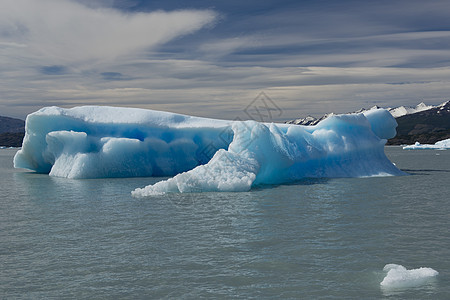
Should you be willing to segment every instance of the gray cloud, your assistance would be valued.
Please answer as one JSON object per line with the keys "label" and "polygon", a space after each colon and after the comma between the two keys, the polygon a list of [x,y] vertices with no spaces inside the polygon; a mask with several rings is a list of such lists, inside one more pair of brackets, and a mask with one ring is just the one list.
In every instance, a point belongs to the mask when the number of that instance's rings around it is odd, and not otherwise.
{"label": "gray cloud", "polygon": [[[318,115],[328,111],[345,112],[376,104],[388,106],[414,105],[421,101],[431,104],[443,103],[450,93],[450,8],[444,0],[431,3],[416,1],[333,1],[291,2],[285,6],[270,2],[255,12],[249,3],[233,2],[241,11],[181,10],[144,12],[130,11],[145,2],[134,0],[72,0],[2,0],[0,7],[0,115],[23,116],[38,108],[49,105],[69,106],[91,104],[142,107],[217,118],[246,118],[242,111],[263,90],[283,111],[279,121],[309,114]],[[173,7],[186,7],[181,2],[171,1]]]}
{"label": "gray cloud", "polygon": [[123,74],[119,72],[103,72],[100,74],[104,80],[131,80],[132,78]]}
{"label": "gray cloud", "polygon": [[43,66],[39,68],[39,70],[42,74],[47,75],[62,75],[67,73],[68,71],[66,67],[61,65],[53,65],[51,66]]}

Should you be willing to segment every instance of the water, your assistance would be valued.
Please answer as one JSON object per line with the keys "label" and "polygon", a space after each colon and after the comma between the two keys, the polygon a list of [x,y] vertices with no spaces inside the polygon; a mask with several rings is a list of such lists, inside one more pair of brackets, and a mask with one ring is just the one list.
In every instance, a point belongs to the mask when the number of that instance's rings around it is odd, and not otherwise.
{"label": "water", "polygon": [[[109,299],[175,298],[196,299],[203,298],[296,299],[450,299],[450,202],[450,151],[423,150],[405,151],[398,147],[387,147],[386,152],[393,162],[412,175],[397,177],[305,180],[296,184],[256,189],[246,193],[226,193],[180,194],[143,199],[133,199],[129,191],[157,181],[162,178],[72,180],[52,177],[12,169],[12,160],[15,150],[0,150],[0,242],[0,299],[84,298]],[[440,273],[435,279],[416,287],[385,291],[379,287],[385,275],[382,269],[388,263],[400,264],[408,268],[431,267]]]}

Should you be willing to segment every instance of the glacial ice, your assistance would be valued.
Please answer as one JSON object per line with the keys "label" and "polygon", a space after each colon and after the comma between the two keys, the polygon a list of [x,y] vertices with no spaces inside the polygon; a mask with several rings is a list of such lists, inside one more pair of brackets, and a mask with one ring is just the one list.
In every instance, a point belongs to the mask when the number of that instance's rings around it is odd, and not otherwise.
{"label": "glacial ice", "polygon": [[384,288],[404,288],[413,287],[421,285],[425,283],[432,278],[439,274],[436,270],[427,267],[423,267],[416,269],[407,270],[404,266],[395,264],[387,264],[382,270],[388,273],[380,284]]}
{"label": "glacial ice", "polygon": [[439,141],[434,144],[421,144],[418,142],[417,142],[413,145],[404,146],[403,149],[408,150],[413,150],[428,149],[443,150],[450,149],[450,139],[446,139],[446,140]]}
{"label": "glacial ice", "polygon": [[26,123],[26,133],[21,150],[14,157],[14,167],[29,169],[41,173],[48,173],[53,176],[72,178],[129,177],[146,176],[171,176],[181,172],[190,170],[199,164],[208,162],[212,155],[207,151],[199,151],[214,143],[218,149],[227,147],[231,140],[228,131],[230,121],[215,120],[186,116],[172,113],[130,108],[86,106],[67,109],[56,107],[47,107],[27,116]]}
{"label": "glacial ice", "polygon": [[334,115],[314,126],[305,126],[247,121],[235,121],[217,120],[142,109],[92,106],[69,108],[47,107],[29,115],[26,121],[26,133],[22,148],[14,158],[14,166],[61,177],[81,178],[151,176],[175,176],[169,179],[131,192],[136,197],[172,192],[229,191],[246,191],[255,185],[288,183],[307,177],[354,177],[400,175],[405,174],[393,165],[384,154],[384,145],[387,139],[395,136],[396,121],[389,112],[383,109],[369,111],[362,114]]}

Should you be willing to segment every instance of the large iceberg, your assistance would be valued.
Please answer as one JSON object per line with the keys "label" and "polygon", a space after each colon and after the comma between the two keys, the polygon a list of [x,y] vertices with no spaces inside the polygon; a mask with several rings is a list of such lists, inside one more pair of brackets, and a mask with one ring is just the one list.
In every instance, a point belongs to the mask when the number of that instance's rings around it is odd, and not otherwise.
{"label": "large iceberg", "polygon": [[399,175],[404,174],[393,165],[384,154],[386,139],[395,136],[397,123],[388,111],[382,109],[369,111],[362,114],[334,115],[314,126],[218,120],[141,109],[92,106],[86,106],[67,109],[56,107],[47,107],[29,115],[26,121],[26,133],[22,148],[14,157],[15,168],[24,168],[60,177],[79,178],[148,176],[177,176],[132,192],[134,196],[145,196],[170,192],[233,191],[246,191],[255,185],[288,183],[307,177],[353,177]]}

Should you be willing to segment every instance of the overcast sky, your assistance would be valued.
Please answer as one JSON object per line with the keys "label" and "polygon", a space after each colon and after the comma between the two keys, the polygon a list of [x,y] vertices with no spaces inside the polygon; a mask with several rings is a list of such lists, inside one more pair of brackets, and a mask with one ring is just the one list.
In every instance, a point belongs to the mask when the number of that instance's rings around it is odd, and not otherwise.
{"label": "overcast sky", "polygon": [[328,0],[294,1],[270,0],[261,1],[225,0],[195,1],[164,0],[0,0],[0,115],[24,118],[28,114],[44,106],[108,105],[138,107],[224,119],[248,118],[248,108],[262,104],[258,96],[263,91],[277,111],[271,117],[277,122],[311,114],[316,116],[332,111],[341,113],[375,105],[384,106],[415,105],[422,101],[428,104],[438,104],[450,99],[450,1],[383,0],[365,1]]}

